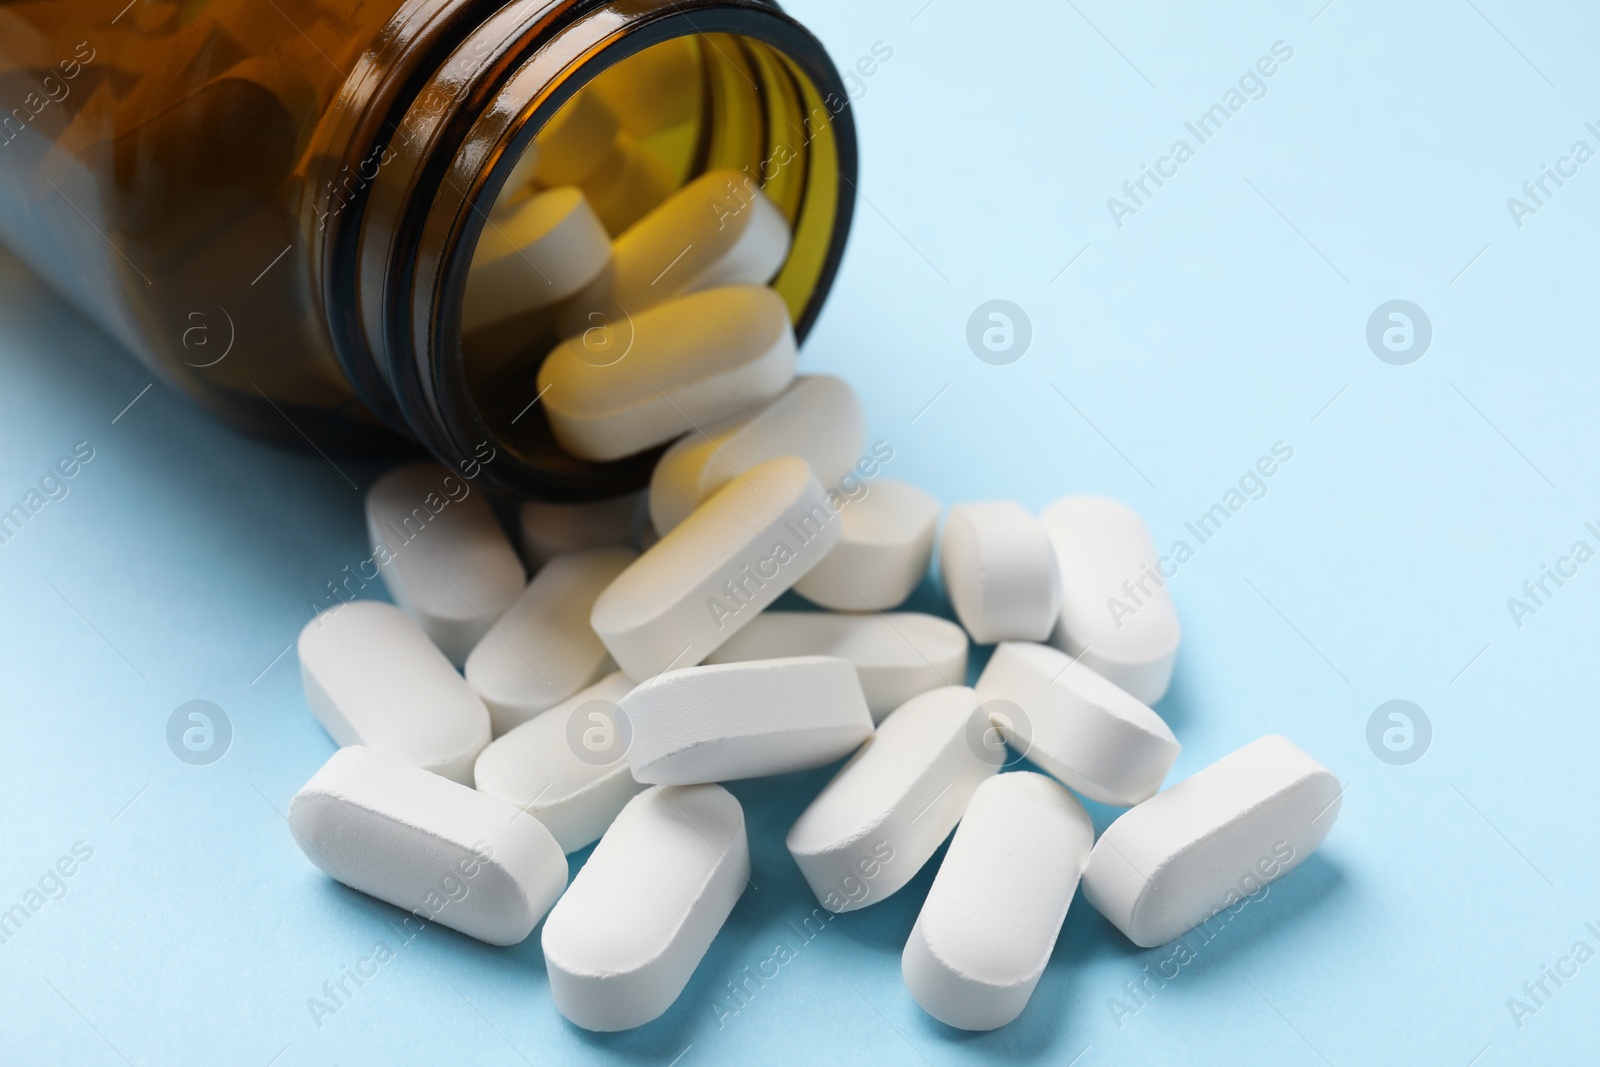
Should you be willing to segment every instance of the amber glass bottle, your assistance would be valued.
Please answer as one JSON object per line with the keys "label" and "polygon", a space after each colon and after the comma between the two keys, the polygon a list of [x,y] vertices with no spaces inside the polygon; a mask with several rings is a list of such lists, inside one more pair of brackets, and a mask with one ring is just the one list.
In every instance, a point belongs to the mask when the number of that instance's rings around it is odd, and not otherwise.
{"label": "amber glass bottle", "polygon": [[165,379],[243,430],[288,441],[359,451],[410,438],[449,462],[496,450],[484,476],[504,492],[552,500],[596,499],[640,486],[647,479],[653,453],[601,465],[577,461],[555,448],[534,396],[536,366],[554,339],[537,331],[463,344],[460,321],[467,269],[490,210],[529,144],[583,92],[599,93],[616,117],[628,165],[585,176],[585,191],[614,232],[640,214],[639,195],[662,195],[713,168],[741,169],[788,215],[794,237],[789,257],[774,281],[802,337],[816,317],[837,268],[853,212],[856,146],[846,90],[819,41],[767,0],[57,0],[0,1],[0,239]]}

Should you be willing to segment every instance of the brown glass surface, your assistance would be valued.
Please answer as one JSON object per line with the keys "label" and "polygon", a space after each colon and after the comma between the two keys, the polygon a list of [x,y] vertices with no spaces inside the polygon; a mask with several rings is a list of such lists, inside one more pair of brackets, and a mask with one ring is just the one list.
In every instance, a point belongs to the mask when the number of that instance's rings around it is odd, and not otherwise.
{"label": "brown glass surface", "polygon": [[[299,0],[134,0],[126,6],[82,0],[0,3],[0,240],[171,384],[243,429],[287,441],[359,449],[415,438],[440,455],[470,454],[484,437],[507,446],[497,485],[529,495],[586,496],[640,480],[645,458],[609,470],[568,460],[552,451],[540,411],[511,422],[549,340],[530,322],[525,335],[502,338],[494,356],[463,355],[458,318],[461,281],[486,212],[522,146],[565,102],[595,78],[650,164],[676,186],[715,165],[755,174],[797,228],[792,256],[775,282],[803,334],[831,281],[848,225],[854,146],[843,98],[817,86],[837,79],[817,44],[765,2],[634,0],[602,4],[557,0],[506,5],[460,0],[357,0],[332,6]],[[691,60],[695,90],[663,112],[662,94],[629,90],[628,64],[648,61],[639,50],[672,40]],[[613,229],[628,224],[644,208],[619,201],[599,178],[587,191]]]}

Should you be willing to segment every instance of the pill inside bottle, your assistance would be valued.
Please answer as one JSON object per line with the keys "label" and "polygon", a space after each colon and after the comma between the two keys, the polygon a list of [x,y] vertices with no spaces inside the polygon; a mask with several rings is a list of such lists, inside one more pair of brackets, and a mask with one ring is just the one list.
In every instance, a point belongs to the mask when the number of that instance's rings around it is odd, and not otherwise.
{"label": "pill inside bottle", "polygon": [[[822,279],[815,183],[804,179],[819,164],[821,141],[767,130],[778,141],[753,165],[744,146],[719,131],[731,87],[749,83],[718,74],[726,58],[711,37],[696,35],[664,41],[624,59],[570,95],[524,146],[502,186],[484,199],[476,245],[466,262],[459,317],[462,355],[474,402],[492,429],[516,449],[557,463],[575,479],[596,469],[627,470],[647,477],[657,455],[677,437],[637,433],[601,446],[573,437],[572,392],[561,383],[581,370],[587,391],[641,392],[666,410],[687,405],[699,349],[717,349],[719,316],[705,313],[697,294],[716,287],[769,287],[785,334],[800,330]],[[650,324],[663,317],[704,327],[707,335],[698,349],[691,335],[672,367],[660,367]],[[767,395],[738,396],[695,420],[737,416]]]}

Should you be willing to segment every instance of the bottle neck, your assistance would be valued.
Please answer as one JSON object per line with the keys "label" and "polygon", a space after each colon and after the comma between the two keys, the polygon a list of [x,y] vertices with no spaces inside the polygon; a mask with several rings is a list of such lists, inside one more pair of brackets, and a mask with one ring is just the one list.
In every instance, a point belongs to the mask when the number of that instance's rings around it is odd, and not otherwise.
{"label": "bottle neck", "polygon": [[851,222],[856,165],[854,128],[843,83],[820,43],[773,4],[760,0],[646,0],[527,2],[498,7],[475,0],[443,8],[427,1],[397,13],[398,26],[349,82],[365,99],[335,112],[327,128],[343,152],[320,155],[326,175],[311,192],[310,219],[321,238],[316,257],[325,314],[343,367],[359,397],[389,425],[449,463],[478,461],[490,486],[526,498],[573,502],[619,495],[647,484],[656,452],[602,464],[577,461],[556,447],[536,398],[537,351],[491,382],[474,377],[462,347],[461,306],[469,265],[491,207],[535,135],[571,97],[606,69],[670,38],[694,36],[703,43],[705,89],[687,178],[717,166],[744,170],[782,201],[794,231],[794,250],[773,284],[788,302],[799,337],[810,328],[831,285]]}

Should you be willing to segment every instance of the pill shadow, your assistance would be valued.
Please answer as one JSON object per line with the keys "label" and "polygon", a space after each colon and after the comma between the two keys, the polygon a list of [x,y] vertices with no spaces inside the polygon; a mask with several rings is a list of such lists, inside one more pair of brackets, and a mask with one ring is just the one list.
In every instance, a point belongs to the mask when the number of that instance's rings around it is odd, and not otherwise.
{"label": "pill shadow", "polygon": [[466,957],[473,968],[513,977],[519,983],[533,982],[540,986],[547,984],[541,941],[542,920],[524,940],[512,946],[492,945],[450,928],[437,921],[425,921],[422,917],[353,889],[329,877],[319,875],[316,907],[341,918],[342,924],[350,930],[371,930],[375,939],[384,941],[400,958],[423,946],[430,952]]}
{"label": "pill shadow", "polygon": [[1346,878],[1344,871],[1332,857],[1315,852],[1293,871],[1267,886],[1264,895],[1239,911],[1228,923],[1225,933],[1207,944],[1196,977],[1204,974],[1208,966],[1220,968],[1232,962],[1242,962],[1260,953],[1293,950],[1296,930],[1304,928],[1307,914],[1327,905],[1328,899],[1340,889]]}
{"label": "pill shadow", "polygon": [[1322,906],[1343,884],[1346,876],[1337,862],[1320,852],[1312,855],[1294,870],[1268,885],[1262,893],[1240,904],[1163,945],[1145,950],[1133,944],[1112,924],[1084,902],[1084,913],[1093,928],[1085,945],[1091,956],[1126,960],[1129,978],[1140,974],[1143,965],[1157,971],[1162,961],[1182,958],[1183,962],[1167,969],[1186,975],[1191,981],[1172,980],[1166,988],[1203,986],[1197,979],[1206,972],[1263,952],[1280,952],[1309,913]]}
{"label": "pill shadow", "polygon": [[1083,898],[1080,890],[1075,896],[1047,964],[1025,1010],[1013,1022],[991,1031],[968,1031],[948,1025],[921,1011],[911,1037],[963,1047],[994,1061],[1066,1063],[1074,1057],[1088,1038],[1077,1039],[1092,1028],[1076,1022],[1087,1017],[1077,1005],[1086,997],[1083,988],[1086,961],[1096,954],[1095,941],[1104,935],[1099,927],[1108,925]]}
{"label": "pill shadow", "polygon": [[1191,714],[1200,696],[1192,689],[1187,674],[1183,669],[1181,650],[1168,692],[1159,700],[1152,707],[1174,733],[1180,735],[1192,716]]}
{"label": "pill shadow", "polygon": [[893,610],[907,612],[918,612],[938,616],[958,623],[944,588],[937,576],[937,554],[931,562],[930,570],[912,591],[904,603]]}
{"label": "pill shadow", "polygon": [[[141,518],[159,509],[162,526],[177,531],[205,531],[201,552],[213,545],[243,547],[230,578],[234,597],[258,596],[267,604],[289,597],[300,605],[323,593],[323,580],[341,578],[340,566],[359,562],[367,539],[362,505],[364,488],[393,462],[339,458],[335,464],[308,448],[298,451],[255,440],[210,417],[200,405],[175,392],[115,339],[67,304],[8,253],[0,249],[0,313],[8,322],[9,350],[19,355],[7,364],[8,387],[45,400],[59,413],[61,444],[87,438],[103,458],[117,467],[116,506],[141,509]],[[151,569],[145,580],[161,583],[159,570]],[[362,596],[382,596],[370,582]],[[240,491],[241,478],[249,480],[250,491]]]}

